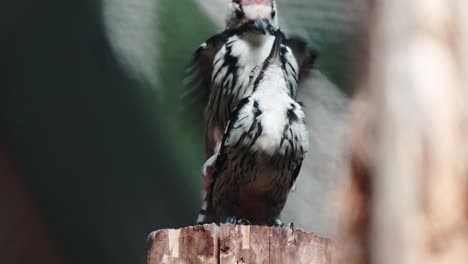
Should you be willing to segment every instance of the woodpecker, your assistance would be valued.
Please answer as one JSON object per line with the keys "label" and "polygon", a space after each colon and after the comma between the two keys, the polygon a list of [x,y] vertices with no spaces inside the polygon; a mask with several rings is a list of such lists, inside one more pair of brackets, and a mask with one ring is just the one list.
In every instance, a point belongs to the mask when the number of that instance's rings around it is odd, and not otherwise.
{"label": "woodpecker", "polygon": [[[211,37],[196,50],[189,72],[191,89],[186,92],[184,106],[190,108],[191,103],[186,100],[191,100],[205,106],[204,113],[205,135],[205,160],[214,161],[213,155],[219,151],[226,126],[232,111],[239,102],[245,97],[251,95],[253,87],[250,83],[252,76],[253,70],[265,60],[270,52],[275,38],[272,33],[278,29],[278,20],[276,0],[232,0],[229,5],[226,21],[226,29],[222,32]],[[312,66],[317,54],[303,39],[296,37],[284,38],[280,50],[281,55],[280,65],[285,72],[286,82],[292,98],[295,99],[298,82],[308,71]],[[209,207],[201,210],[205,217],[197,219],[199,223],[217,221],[212,217],[213,211]],[[209,166],[205,166],[203,170],[205,177],[205,191],[209,193],[208,187],[211,180],[206,170]],[[210,195],[206,192],[204,198]]]}
{"label": "woodpecker", "polygon": [[206,200],[212,207],[218,220],[231,219],[245,219],[254,224],[267,225],[281,225],[280,214],[285,204],[288,194],[298,175],[304,158],[309,149],[308,132],[304,122],[304,113],[300,104],[296,102],[289,83],[290,73],[283,67],[284,53],[282,53],[284,36],[281,30],[276,30],[274,42],[270,53],[263,63],[252,71],[250,83],[253,92],[239,102],[231,115],[218,153],[209,159],[205,165],[205,173],[211,176],[208,193]]}

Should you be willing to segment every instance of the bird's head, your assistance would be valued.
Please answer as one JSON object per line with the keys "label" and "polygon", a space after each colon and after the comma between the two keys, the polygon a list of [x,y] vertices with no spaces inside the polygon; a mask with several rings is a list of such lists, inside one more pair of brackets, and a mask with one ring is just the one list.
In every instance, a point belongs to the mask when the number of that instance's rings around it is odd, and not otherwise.
{"label": "bird's head", "polygon": [[276,1],[274,0],[231,0],[231,2],[226,20],[227,28],[233,28],[246,27],[264,34],[268,33],[271,29],[275,29],[278,27]]}

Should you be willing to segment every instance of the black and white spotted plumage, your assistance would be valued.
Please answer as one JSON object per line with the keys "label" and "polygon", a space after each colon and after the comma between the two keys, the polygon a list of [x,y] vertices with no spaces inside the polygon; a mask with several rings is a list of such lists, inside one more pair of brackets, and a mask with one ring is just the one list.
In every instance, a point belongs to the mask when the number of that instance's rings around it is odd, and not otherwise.
{"label": "black and white spotted plumage", "polygon": [[234,217],[238,219],[245,219],[252,223],[272,225],[279,224],[280,213],[284,206],[289,192],[297,177],[303,160],[309,148],[308,134],[301,105],[294,100],[288,81],[290,73],[283,67],[282,56],[282,35],[280,31],[277,36],[271,52],[252,80],[251,84],[253,91],[251,95],[246,97],[239,102],[232,114],[225,132],[219,152],[214,159],[210,160],[208,166],[213,166],[212,178],[207,199],[216,215],[217,220],[221,221],[228,217]]}
{"label": "black and white spotted plumage", "polygon": [[[254,86],[250,84],[252,71],[266,59],[271,50],[275,38],[271,33],[277,29],[277,13],[275,1],[265,0],[256,1],[244,0],[232,0],[226,22],[226,30],[210,38],[196,50],[190,71],[190,89],[185,96],[185,108],[196,108],[190,106],[193,102],[205,106],[204,114],[205,130],[205,158],[208,159],[218,152],[222,141],[224,131],[232,111],[243,98],[252,94]],[[311,68],[316,56],[316,51],[309,47],[305,41],[297,37],[285,38],[280,47],[280,65],[287,73],[287,86],[293,99],[295,99],[299,78]],[[209,216],[212,212],[205,201],[197,222],[213,222],[213,218]],[[205,187],[210,181],[209,177],[205,177]]]}

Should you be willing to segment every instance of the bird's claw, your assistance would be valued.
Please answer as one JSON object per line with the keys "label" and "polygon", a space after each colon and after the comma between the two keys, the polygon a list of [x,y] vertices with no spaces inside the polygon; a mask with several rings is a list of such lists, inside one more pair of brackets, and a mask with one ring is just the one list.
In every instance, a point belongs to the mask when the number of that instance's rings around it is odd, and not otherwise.
{"label": "bird's claw", "polygon": [[279,218],[275,218],[273,221],[273,226],[279,227],[283,227],[283,223],[282,222]]}
{"label": "bird's claw", "polygon": [[282,223],[278,225],[275,226],[282,228],[287,228],[292,231],[294,231],[295,230],[294,225],[294,224],[295,223],[291,222],[286,225],[283,223]]}
{"label": "bird's claw", "polygon": [[238,221],[237,219],[237,224],[242,225],[251,225],[251,222],[249,220],[245,219],[239,219]]}
{"label": "bird's claw", "polygon": [[236,224],[237,222],[236,217],[234,216],[230,217],[226,217],[224,224],[225,223]]}
{"label": "bird's claw", "polygon": [[225,223],[233,224],[238,225],[236,224],[243,225],[251,225],[251,222],[249,220],[245,219],[239,219],[237,220],[235,216],[231,216],[233,217],[226,217],[224,224]]}

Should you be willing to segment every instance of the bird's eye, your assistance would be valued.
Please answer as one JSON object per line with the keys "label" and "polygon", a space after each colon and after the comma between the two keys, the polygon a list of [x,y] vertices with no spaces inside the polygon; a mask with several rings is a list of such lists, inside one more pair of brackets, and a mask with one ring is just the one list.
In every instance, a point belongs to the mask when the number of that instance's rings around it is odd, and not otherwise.
{"label": "bird's eye", "polygon": [[276,14],[276,11],[272,11],[271,16],[273,18],[275,18]]}

